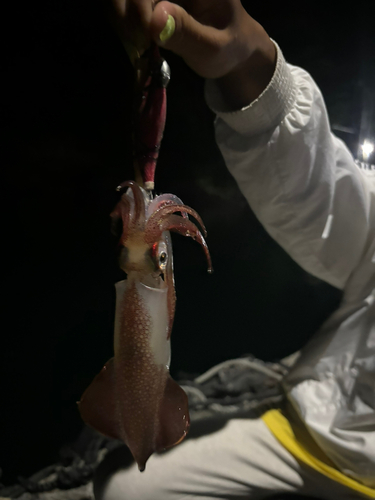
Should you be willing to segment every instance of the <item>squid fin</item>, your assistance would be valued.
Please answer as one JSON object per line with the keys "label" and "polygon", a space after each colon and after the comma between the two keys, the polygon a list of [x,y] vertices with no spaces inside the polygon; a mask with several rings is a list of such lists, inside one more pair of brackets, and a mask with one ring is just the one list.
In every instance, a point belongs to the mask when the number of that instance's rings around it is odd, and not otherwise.
{"label": "squid fin", "polygon": [[140,471],[144,471],[149,457],[155,452],[161,452],[181,442],[187,434],[190,425],[190,421],[188,409],[188,400],[186,394],[176,382],[168,375],[164,391],[159,408],[156,421],[156,427],[152,430],[155,416],[147,416],[144,414],[138,421],[137,425],[144,429],[141,434],[138,429],[137,435],[129,432],[129,439],[127,444],[137,464]]}
{"label": "squid fin", "polygon": [[85,423],[102,434],[111,438],[120,439],[120,435],[116,418],[116,407],[114,393],[114,381],[115,377],[114,368],[114,360],[112,357],[104,366],[100,372],[93,380],[82,396],[78,403],[78,407],[82,418]]}
{"label": "squid fin", "polygon": [[[115,380],[114,363],[113,357],[106,364],[84,393],[78,405],[81,416],[85,423],[102,434],[111,438],[122,440],[127,444],[141,471],[145,469],[146,462],[155,451],[160,452],[177,444],[183,440],[187,434],[190,424],[187,396],[181,387],[168,375],[159,408],[156,428],[152,432],[152,415],[147,415],[147,410],[142,416],[132,417],[132,422],[124,420],[120,422],[115,418],[118,414],[116,409],[114,384]],[[129,439],[123,439],[129,431]],[[134,434],[131,430],[135,430],[139,431]],[[143,430],[140,434],[139,430]]]}
{"label": "squid fin", "polygon": [[190,420],[188,406],[188,399],[186,394],[180,386],[169,376],[168,376],[164,393],[159,412],[159,421],[158,432],[156,440],[156,450],[159,451],[169,448],[181,442],[187,434],[190,424]]}

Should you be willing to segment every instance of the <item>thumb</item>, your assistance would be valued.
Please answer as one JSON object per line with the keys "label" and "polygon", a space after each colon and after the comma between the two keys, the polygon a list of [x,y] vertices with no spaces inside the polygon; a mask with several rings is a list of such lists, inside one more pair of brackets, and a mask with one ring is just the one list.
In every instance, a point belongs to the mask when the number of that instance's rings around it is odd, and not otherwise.
{"label": "thumb", "polygon": [[183,58],[188,65],[197,73],[201,76],[208,78],[217,78],[228,72],[233,63],[228,56],[229,52],[228,48],[231,44],[231,34],[229,29],[223,29],[219,30],[211,26],[207,26],[198,22],[181,7],[173,3],[166,1],[161,1],[155,6],[150,25],[151,36],[156,44],[162,47],[172,51]]}

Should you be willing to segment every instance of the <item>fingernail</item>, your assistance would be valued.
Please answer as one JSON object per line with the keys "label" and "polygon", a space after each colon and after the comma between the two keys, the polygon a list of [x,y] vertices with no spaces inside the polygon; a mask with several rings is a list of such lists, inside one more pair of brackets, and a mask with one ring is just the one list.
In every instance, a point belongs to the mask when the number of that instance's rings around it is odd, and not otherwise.
{"label": "fingernail", "polygon": [[164,42],[170,39],[172,36],[175,30],[175,22],[174,18],[170,15],[168,15],[168,18],[166,23],[164,27],[159,36],[160,40]]}

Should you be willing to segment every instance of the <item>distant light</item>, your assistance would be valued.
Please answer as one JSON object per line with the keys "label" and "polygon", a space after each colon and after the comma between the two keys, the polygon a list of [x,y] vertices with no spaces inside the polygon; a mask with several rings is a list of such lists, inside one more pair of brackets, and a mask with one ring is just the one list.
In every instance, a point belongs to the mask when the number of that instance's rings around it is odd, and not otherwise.
{"label": "distant light", "polygon": [[365,140],[363,144],[361,146],[363,158],[365,160],[367,160],[374,150],[374,144],[371,142],[367,140]]}

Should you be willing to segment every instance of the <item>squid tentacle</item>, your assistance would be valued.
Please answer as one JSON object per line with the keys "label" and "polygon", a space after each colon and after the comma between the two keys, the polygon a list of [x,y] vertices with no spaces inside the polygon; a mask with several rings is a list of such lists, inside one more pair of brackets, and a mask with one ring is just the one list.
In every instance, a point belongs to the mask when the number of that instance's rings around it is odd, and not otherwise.
{"label": "squid tentacle", "polygon": [[158,224],[155,228],[153,232],[147,234],[150,238],[152,233],[152,238],[160,239],[161,235],[164,231],[169,231],[176,232],[182,235],[191,237],[199,243],[202,247],[205,253],[208,265],[208,272],[212,273],[213,271],[211,259],[207,244],[203,236],[197,227],[193,222],[189,220],[173,214],[169,214],[162,219],[158,221]]}
{"label": "squid tentacle", "polygon": [[128,238],[129,230],[129,223],[130,203],[127,197],[124,194],[121,199],[117,204],[113,211],[111,212],[110,216],[112,219],[112,225],[114,229],[116,222],[120,219],[122,219],[122,232],[121,237],[119,243],[124,246]]}
{"label": "squid tentacle", "polygon": [[[202,229],[203,234],[206,238],[207,232],[205,226],[201,218],[197,212],[193,209],[185,205],[165,205],[155,211],[150,217],[147,222],[145,230],[145,241],[151,243],[151,241],[156,235],[156,239],[160,234],[160,230],[159,227],[163,220],[176,212],[183,212],[188,213],[194,217],[198,222]],[[184,217],[183,220],[190,220]]]}
{"label": "squid tentacle", "polygon": [[136,227],[143,232],[145,223],[145,206],[144,197],[141,189],[135,181],[126,181],[121,184],[117,187],[117,191],[122,191],[125,187],[129,187],[133,193],[134,201],[134,215],[131,221],[132,230],[134,230]]}
{"label": "squid tentacle", "polygon": [[[168,205],[184,205],[181,199],[173,194],[167,193],[158,196],[151,202],[147,209],[147,219],[157,210],[163,206]],[[182,212],[182,216],[185,218],[189,218],[186,212]]]}
{"label": "squid tentacle", "polygon": [[174,277],[173,268],[173,257],[171,237],[167,231],[164,235],[168,250],[169,257],[167,263],[164,275],[164,279],[167,287],[167,299],[168,317],[168,321],[167,340],[171,339],[170,338],[173,325],[175,312],[176,302],[176,297]]}

